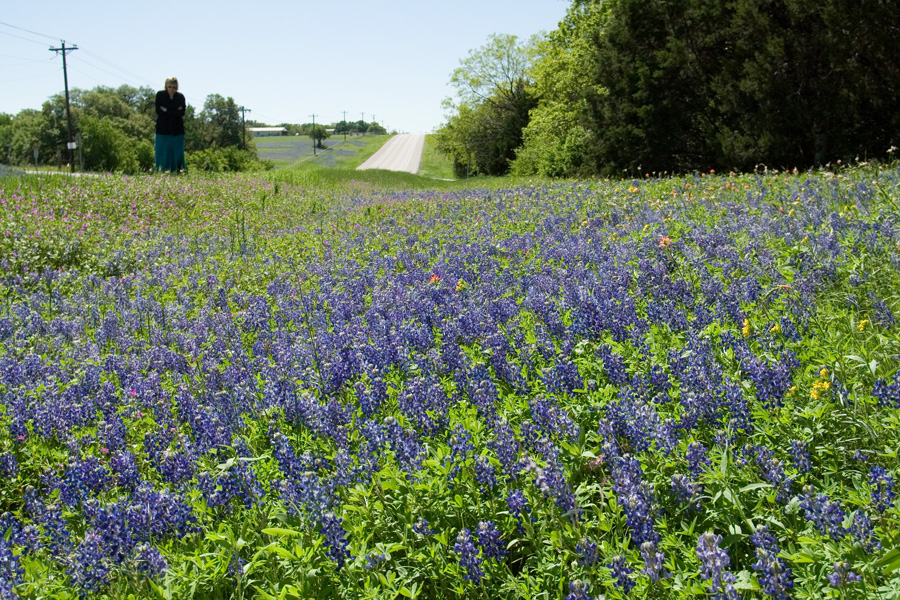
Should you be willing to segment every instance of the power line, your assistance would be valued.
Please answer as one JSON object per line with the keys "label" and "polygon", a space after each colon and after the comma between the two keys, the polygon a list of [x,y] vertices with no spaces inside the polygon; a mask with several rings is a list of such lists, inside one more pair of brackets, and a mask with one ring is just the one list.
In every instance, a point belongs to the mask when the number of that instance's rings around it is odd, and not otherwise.
{"label": "power line", "polygon": [[28,62],[48,62],[53,59],[46,60],[48,59],[38,59],[30,58],[19,56],[14,55],[0,54],[0,57],[11,58]]}
{"label": "power line", "polygon": [[43,77],[47,77],[58,72],[59,68],[54,68],[53,71],[47,72],[41,74],[18,78],[10,79],[4,79],[0,80],[0,83],[11,83],[21,81],[27,81],[37,79],[39,79]]}
{"label": "power line", "polygon": [[98,55],[87,50],[84,51],[89,56],[96,59],[110,67],[125,74],[146,85],[153,87],[145,78],[117,65]]}
{"label": "power line", "polygon": [[45,46],[47,42],[41,42],[31,39],[20,36],[4,31],[0,31],[0,34],[5,35],[26,41],[35,44]]}
{"label": "power line", "polygon": [[22,31],[35,35],[56,41],[60,39],[58,36],[49,36],[45,34],[33,31],[10,24],[4,22],[0,22],[0,26],[1,25]]}

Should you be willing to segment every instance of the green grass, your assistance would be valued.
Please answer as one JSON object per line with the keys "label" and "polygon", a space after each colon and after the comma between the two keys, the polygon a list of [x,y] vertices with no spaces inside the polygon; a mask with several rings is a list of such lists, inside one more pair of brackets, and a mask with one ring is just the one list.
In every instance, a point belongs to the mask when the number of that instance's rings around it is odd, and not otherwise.
{"label": "green grass", "polygon": [[449,158],[439,152],[436,147],[434,134],[426,136],[425,146],[420,167],[418,174],[422,176],[437,179],[455,179],[452,162]]}

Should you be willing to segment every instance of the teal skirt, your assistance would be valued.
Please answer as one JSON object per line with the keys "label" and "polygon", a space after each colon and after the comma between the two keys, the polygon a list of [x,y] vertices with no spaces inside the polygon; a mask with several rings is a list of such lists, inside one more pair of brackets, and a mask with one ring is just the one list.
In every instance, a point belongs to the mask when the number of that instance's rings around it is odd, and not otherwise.
{"label": "teal skirt", "polygon": [[174,135],[156,134],[155,141],[155,167],[157,171],[178,173],[177,172],[186,170],[184,146],[184,135]]}

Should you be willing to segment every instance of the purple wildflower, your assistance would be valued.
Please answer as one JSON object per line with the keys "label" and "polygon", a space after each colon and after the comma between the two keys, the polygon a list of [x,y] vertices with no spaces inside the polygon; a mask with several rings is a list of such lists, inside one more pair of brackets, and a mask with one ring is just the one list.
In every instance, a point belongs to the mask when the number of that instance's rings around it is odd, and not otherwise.
{"label": "purple wildflower", "polygon": [[607,566],[611,571],[611,575],[614,580],[614,585],[622,591],[626,595],[633,589],[636,584],[629,576],[633,571],[632,567],[627,566],[624,556],[615,556]]}
{"label": "purple wildflower", "polygon": [[466,572],[464,578],[475,583],[480,583],[484,573],[481,567],[483,561],[478,555],[478,551],[475,546],[469,529],[462,529],[458,535],[454,547],[454,552],[460,555],[460,565],[465,568]]}
{"label": "purple wildflower", "polygon": [[833,587],[842,587],[849,583],[854,583],[862,580],[861,576],[849,570],[850,566],[847,562],[839,561],[833,565],[833,572],[827,576],[830,584]]}

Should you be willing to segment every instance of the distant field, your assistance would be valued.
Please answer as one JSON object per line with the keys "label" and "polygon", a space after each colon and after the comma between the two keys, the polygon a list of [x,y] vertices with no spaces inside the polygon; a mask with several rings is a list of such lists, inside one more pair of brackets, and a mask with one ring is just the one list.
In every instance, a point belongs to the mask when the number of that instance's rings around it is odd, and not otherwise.
{"label": "distant field", "polygon": [[[305,136],[256,137],[254,140],[260,159],[271,160],[277,168],[284,168],[308,161],[324,166],[347,166],[348,161],[361,163],[387,140],[389,136],[350,136],[344,141],[342,135],[324,141],[325,149],[317,149],[314,156],[313,141]],[[368,151],[374,144],[374,150]]]}

